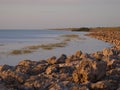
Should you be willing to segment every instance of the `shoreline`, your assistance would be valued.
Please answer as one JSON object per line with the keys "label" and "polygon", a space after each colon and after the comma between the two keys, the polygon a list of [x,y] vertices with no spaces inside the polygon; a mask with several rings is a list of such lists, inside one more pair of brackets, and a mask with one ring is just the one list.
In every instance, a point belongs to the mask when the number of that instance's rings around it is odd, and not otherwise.
{"label": "shoreline", "polygon": [[119,37],[120,35],[120,31],[96,31],[94,32],[89,32],[91,33],[86,36],[88,36],[108,42],[114,44],[114,47],[103,49],[103,51],[96,52],[90,54],[82,53],[82,51],[78,51],[74,54],[70,56],[67,56],[63,54],[62,53],[61,57],[57,58],[54,56],[48,59],[49,60],[36,61],[26,60],[19,62],[17,66],[1,65],[0,68],[0,81],[3,86],[4,84],[6,89],[7,88],[22,90],[33,90],[37,89],[42,90],[55,90],[53,89],[62,90],[66,90],[64,89],[71,90],[116,90],[120,89],[120,46],[120,41]]}

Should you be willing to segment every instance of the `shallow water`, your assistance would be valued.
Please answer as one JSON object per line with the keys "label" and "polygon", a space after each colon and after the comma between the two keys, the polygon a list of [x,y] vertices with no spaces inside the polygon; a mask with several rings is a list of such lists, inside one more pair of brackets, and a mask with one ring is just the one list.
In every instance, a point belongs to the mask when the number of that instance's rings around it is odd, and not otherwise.
{"label": "shallow water", "polygon": [[[70,55],[74,54],[77,50],[81,50],[85,53],[92,53],[97,51],[101,51],[104,48],[113,46],[111,44],[103,42],[103,41],[92,38],[83,35],[87,33],[88,32],[75,32],[59,30],[15,30],[0,30],[0,65],[3,64],[16,65],[19,61],[27,59],[34,60],[41,60],[46,59],[53,56],[59,57],[62,54]],[[9,55],[6,53],[12,50],[19,49],[20,49],[26,46],[35,45],[46,44],[60,42],[62,39],[61,35],[63,35],[64,34],[77,34],[81,36],[79,37],[84,39],[77,40],[79,39],[74,39],[70,42],[67,43],[69,44],[65,47],[57,48],[50,50],[46,50],[38,49],[38,50],[34,52],[29,54],[17,55]]]}

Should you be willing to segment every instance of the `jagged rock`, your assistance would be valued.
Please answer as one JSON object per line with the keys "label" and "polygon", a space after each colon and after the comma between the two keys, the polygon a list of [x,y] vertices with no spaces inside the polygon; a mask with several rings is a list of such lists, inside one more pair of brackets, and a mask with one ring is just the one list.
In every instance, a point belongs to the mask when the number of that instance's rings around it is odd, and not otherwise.
{"label": "jagged rock", "polygon": [[94,52],[92,56],[98,60],[101,60],[103,56],[103,54],[99,52],[96,52],[95,54]]}
{"label": "jagged rock", "polygon": [[108,81],[99,81],[96,83],[91,83],[91,89],[94,90],[116,90],[117,89],[117,85],[115,83]]}
{"label": "jagged rock", "polygon": [[25,74],[29,74],[31,71],[31,67],[29,66],[17,65],[16,67],[15,65],[15,70],[16,72],[20,72]]}
{"label": "jagged rock", "polygon": [[38,63],[42,64],[46,64],[48,62],[45,60],[40,60],[40,62]]}
{"label": "jagged rock", "polygon": [[82,60],[79,65],[78,68],[77,66],[75,72],[74,70],[72,77],[73,75],[73,80],[78,83],[84,83],[91,82],[95,82],[101,79],[105,76],[106,72],[106,68],[107,64],[103,61],[99,61],[95,60],[85,59],[86,60]]}
{"label": "jagged rock", "polygon": [[29,72],[29,74],[34,75],[35,75],[45,72],[45,71],[48,66],[49,65],[43,64],[38,64],[38,65],[32,68]]}
{"label": "jagged rock", "polygon": [[21,66],[31,67],[37,65],[38,62],[29,60],[24,60],[22,61],[21,61],[17,64]]}
{"label": "jagged rock", "polygon": [[48,90],[63,90],[65,89],[61,89],[63,88],[59,85],[60,84],[55,83],[51,84],[48,88]]}
{"label": "jagged rock", "polygon": [[48,66],[45,72],[47,74],[55,73],[59,71],[59,65],[50,65],[52,66]]}
{"label": "jagged rock", "polygon": [[56,63],[65,63],[65,61],[67,58],[68,57],[64,54],[62,54],[60,58],[58,58]]}
{"label": "jagged rock", "polygon": [[114,55],[114,53],[112,49],[106,48],[104,49],[103,50],[103,55],[106,56]]}
{"label": "jagged rock", "polygon": [[88,90],[90,89],[85,86],[79,87],[81,86],[74,86],[69,89],[71,90]]}
{"label": "jagged rock", "polygon": [[7,70],[9,71],[4,71],[0,73],[0,75],[6,84],[12,84],[17,82],[22,83],[28,78],[26,74],[23,74],[19,72],[18,73],[11,70]]}
{"label": "jagged rock", "polygon": [[76,57],[80,58],[81,54],[82,56],[82,51],[77,51],[75,54]]}
{"label": "jagged rock", "polygon": [[0,90],[15,90],[12,88],[7,88],[4,84],[0,84]]}
{"label": "jagged rock", "polygon": [[47,62],[50,64],[55,64],[56,62],[57,61],[55,56],[52,57],[47,60]]}
{"label": "jagged rock", "polygon": [[82,54],[80,58],[85,59],[85,58],[89,58],[89,54],[85,53],[86,54]]}
{"label": "jagged rock", "polygon": [[0,65],[0,72],[9,70],[9,69],[13,70],[15,68],[13,66],[5,65]]}
{"label": "jagged rock", "polygon": [[71,74],[73,72],[74,68],[71,66],[72,67],[68,66],[64,66],[66,67],[60,67],[59,70],[60,73],[67,73]]}

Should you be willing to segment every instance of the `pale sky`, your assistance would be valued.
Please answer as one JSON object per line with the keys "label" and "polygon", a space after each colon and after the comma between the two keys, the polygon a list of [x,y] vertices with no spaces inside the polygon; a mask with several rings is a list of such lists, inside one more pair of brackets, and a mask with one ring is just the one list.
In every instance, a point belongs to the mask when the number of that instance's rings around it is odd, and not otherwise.
{"label": "pale sky", "polygon": [[120,0],[0,0],[0,29],[39,29],[54,28],[81,27],[99,27],[103,26],[107,27],[112,26],[120,26]]}

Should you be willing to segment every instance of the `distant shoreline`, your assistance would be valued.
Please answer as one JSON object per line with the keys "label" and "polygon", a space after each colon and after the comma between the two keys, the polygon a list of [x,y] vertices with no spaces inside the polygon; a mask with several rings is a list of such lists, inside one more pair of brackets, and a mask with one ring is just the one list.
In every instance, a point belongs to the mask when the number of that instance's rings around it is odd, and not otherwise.
{"label": "distant shoreline", "polygon": [[49,30],[63,30],[76,31],[87,31],[85,32],[93,31],[102,31],[100,30],[107,31],[105,30],[110,31],[108,30],[112,31],[111,30],[115,31],[119,31],[120,29],[120,27],[95,27],[91,28],[87,27],[83,27],[79,28],[60,28],[48,29]]}

